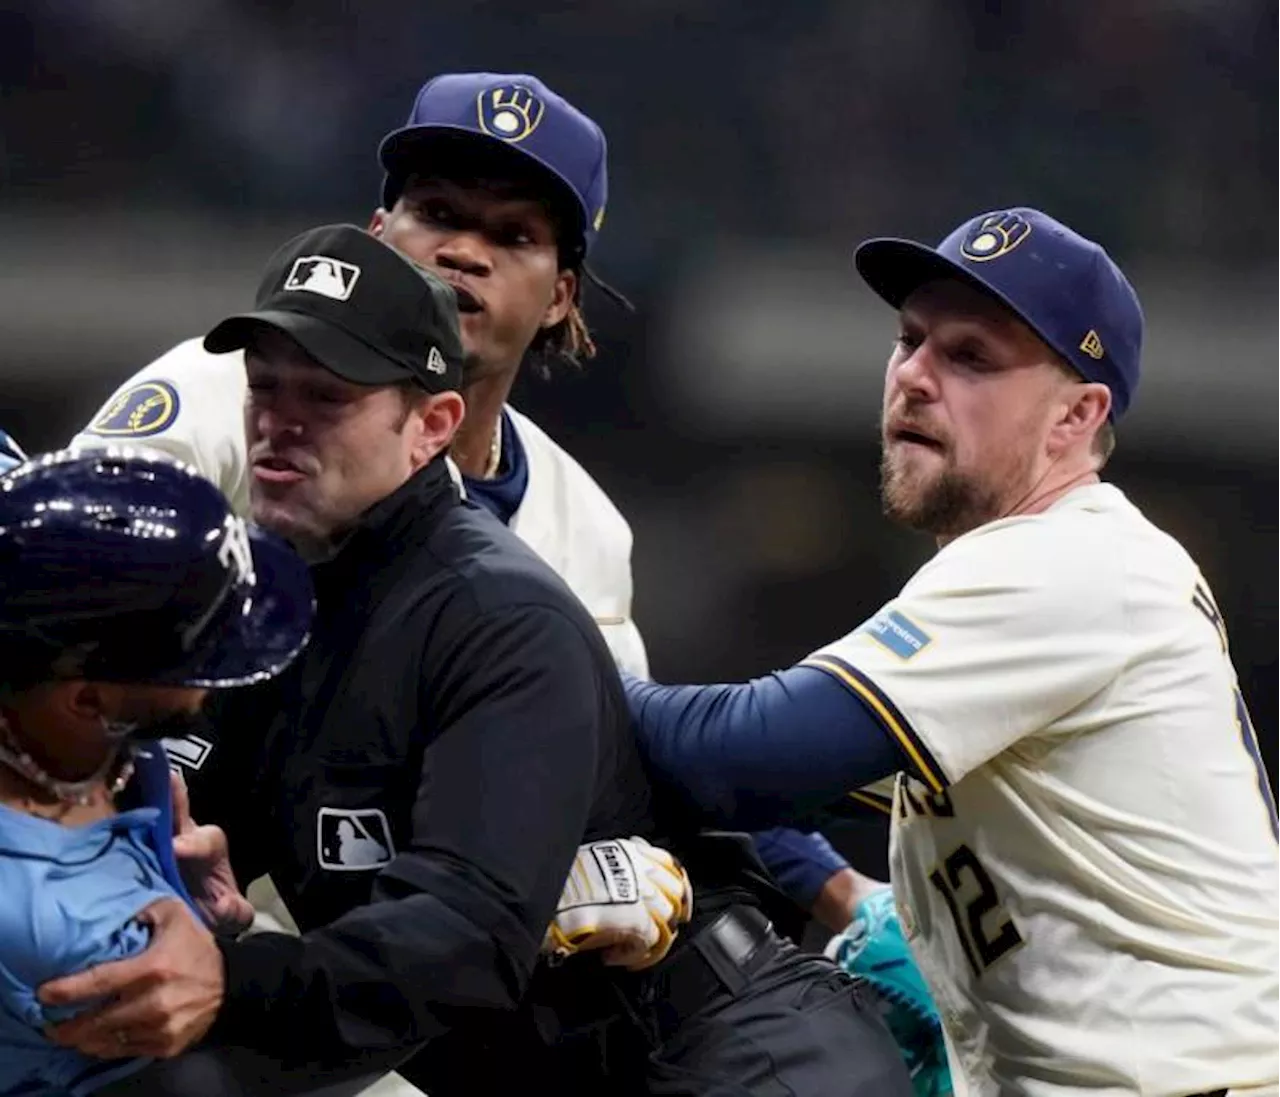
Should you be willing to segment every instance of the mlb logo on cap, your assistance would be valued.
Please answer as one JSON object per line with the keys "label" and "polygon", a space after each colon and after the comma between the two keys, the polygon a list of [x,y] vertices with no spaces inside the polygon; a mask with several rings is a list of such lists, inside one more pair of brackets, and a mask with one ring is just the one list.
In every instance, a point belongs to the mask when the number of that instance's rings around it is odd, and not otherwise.
{"label": "mlb logo on cap", "polygon": [[335,300],[344,301],[349,299],[361,272],[360,266],[326,256],[304,256],[296,259],[283,286],[285,291],[304,291],[314,293]]}

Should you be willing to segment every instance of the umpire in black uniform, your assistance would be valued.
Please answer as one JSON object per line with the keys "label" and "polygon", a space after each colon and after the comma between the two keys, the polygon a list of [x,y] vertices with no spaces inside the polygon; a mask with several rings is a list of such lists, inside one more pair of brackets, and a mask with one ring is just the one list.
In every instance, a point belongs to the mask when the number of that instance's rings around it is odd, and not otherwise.
{"label": "umpire in black uniform", "polygon": [[[252,312],[223,321],[205,340],[215,353],[244,347],[249,387],[246,422],[254,519],[290,540],[311,564],[318,607],[310,647],[285,676],[238,692],[211,712],[218,741],[190,783],[193,816],[224,827],[237,880],[269,872],[303,933],[299,938],[266,932],[221,942],[223,985],[208,1007],[207,1043],[235,1045],[317,1071],[356,1060],[389,1066],[421,1046],[400,1072],[434,1096],[515,1094],[540,1083],[560,1094],[910,1094],[897,1049],[855,985],[822,958],[802,955],[775,934],[753,897],[752,882],[714,842],[664,825],[634,744],[614,662],[592,618],[548,566],[485,511],[462,501],[443,455],[462,416],[462,355],[452,289],[354,226],[328,226],[300,235],[272,257]],[[634,974],[582,955],[553,965],[539,951],[579,843],[625,834],[648,838],[686,859],[696,894],[694,915],[665,961]],[[182,983],[174,976],[170,1000],[182,1001]]]}

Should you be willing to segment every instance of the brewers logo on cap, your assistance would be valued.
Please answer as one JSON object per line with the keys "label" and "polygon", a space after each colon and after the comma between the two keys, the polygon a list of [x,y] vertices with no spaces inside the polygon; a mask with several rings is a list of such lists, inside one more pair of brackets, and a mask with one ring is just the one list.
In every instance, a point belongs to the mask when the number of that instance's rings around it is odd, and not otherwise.
{"label": "brewers logo on cap", "polygon": [[966,237],[960,249],[965,258],[975,262],[989,261],[1007,254],[1020,244],[1031,232],[1031,225],[1019,215],[1011,212],[996,212],[983,217]]}
{"label": "brewers logo on cap", "polygon": [[525,84],[500,85],[483,91],[477,97],[478,120],[481,130],[488,135],[513,143],[521,142],[534,131],[542,119],[545,109],[543,102]]}
{"label": "brewers logo on cap", "polygon": [[87,433],[108,437],[143,437],[156,434],[167,428],[177,417],[180,405],[178,393],[173,385],[163,380],[141,382],[129,388],[110,403],[88,429]]}

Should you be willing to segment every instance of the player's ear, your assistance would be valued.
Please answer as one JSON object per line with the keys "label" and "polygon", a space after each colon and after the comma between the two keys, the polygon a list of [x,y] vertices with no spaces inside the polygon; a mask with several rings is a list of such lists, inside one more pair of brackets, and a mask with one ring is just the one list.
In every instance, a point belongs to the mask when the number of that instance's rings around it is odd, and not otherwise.
{"label": "player's ear", "polygon": [[576,271],[566,269],[558,272],[551,299],[540,324],[541,329],[549,329],[564,321],[575,301],[578,287],[578,275]]}
{"label": "player's ear", "polygon": [[418,405],[415,418],[417,425],[411,447],[411,458],[415,468],[420,468],[441,452],[449,448],[465,415],[465,403],[460,393],[451,391],[428,396]]}
{"label": "player's ear", "polygon": [[1057,418],[1051,428],[1049,443],[1051,452],[1062,452],[1083,442],[1088,445],[1107,419],[1111,405],[1111,393],[1106,385],[1095,382],[1068,382]]}
{"label": "player's ear", "polygon": [[380,239],[383,236],[389,215],[385,209],[380,206],[375,209],[371,217],[367,230],[370,235]]}

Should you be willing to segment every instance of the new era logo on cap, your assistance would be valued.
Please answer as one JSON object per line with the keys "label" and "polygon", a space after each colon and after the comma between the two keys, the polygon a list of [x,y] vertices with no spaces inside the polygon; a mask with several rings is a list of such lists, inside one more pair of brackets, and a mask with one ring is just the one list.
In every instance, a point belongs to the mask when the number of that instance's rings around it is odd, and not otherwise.
{"label": "new era logo on cap", "polygon": [[334,300],[344,301],[349,299],[361,272],[359,266],[326,256],[317,255],[300,257],[295,261],[283,286],[283,290],[312,292]]}
{"label": "new era logo on cap", "polygon": [[427,357],[426,367],[429,372],[439,375],[443,375],[447,369],[447,364],[438,347],[432,346]]}

